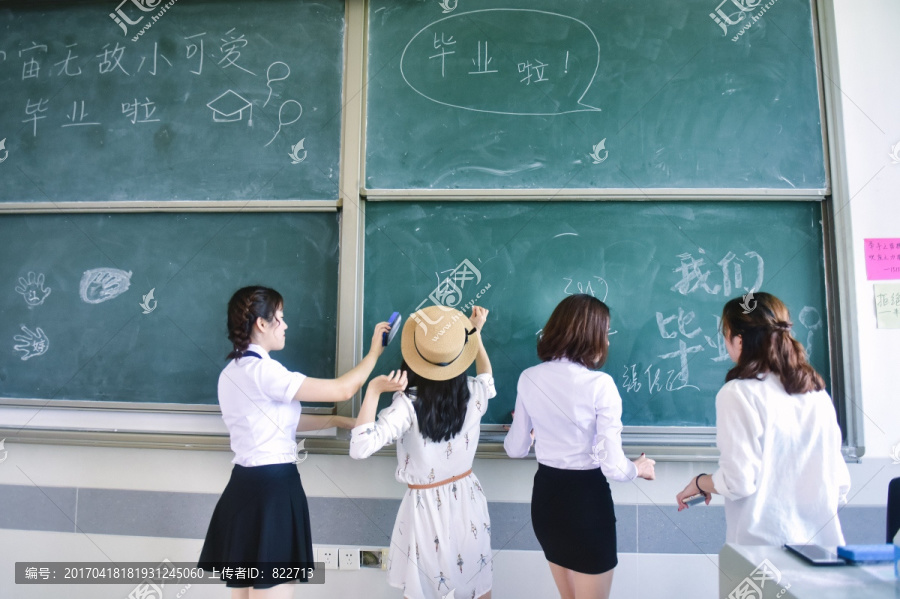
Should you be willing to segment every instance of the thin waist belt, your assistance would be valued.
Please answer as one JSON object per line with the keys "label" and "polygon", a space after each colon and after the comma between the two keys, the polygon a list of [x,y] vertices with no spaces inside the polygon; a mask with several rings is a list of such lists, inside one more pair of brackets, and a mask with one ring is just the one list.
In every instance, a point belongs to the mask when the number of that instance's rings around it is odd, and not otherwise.
{"label": "thin waist belt", "polygon": [[469,470],[463,473],[444,480],[429,484],[423,484],[419,485],[413,484],[408,484],[409,489],[429,489],[448,484],[455,481],[466,477],[472,473],[471,467]]}

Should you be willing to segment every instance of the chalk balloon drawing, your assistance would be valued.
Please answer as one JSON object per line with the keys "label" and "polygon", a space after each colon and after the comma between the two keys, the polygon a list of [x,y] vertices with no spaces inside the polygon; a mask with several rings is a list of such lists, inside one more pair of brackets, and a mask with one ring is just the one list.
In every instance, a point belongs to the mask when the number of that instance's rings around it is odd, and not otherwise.
{"label": "chalk balloon drawing", "polygon": [[130,286],[131,271],[127,271],[111,268],[98,268],[85,271],[80,283],[80,296],[83,301],[90,304],[98,304],[114,298],[126,292]]}
{"label": "chalk balloon drawing", "polygon": [[[532,9],[500,8],[457,13],[433,22],[417,32],[406,45],[401,56],[400,69],[403,79],[416,93],[436,103],[465,110],[497,114],[542,116],[601,110],[583,102],[599,69],[600,47],[597,37],[587,24],[570,16]],[[567,40],[561,47],[559,40]]]}

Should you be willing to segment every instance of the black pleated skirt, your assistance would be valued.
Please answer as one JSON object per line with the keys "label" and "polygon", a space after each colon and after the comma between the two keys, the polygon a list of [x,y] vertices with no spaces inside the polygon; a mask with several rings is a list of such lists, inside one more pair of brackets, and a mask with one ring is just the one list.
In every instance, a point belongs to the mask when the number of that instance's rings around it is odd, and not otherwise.
{"label": "black pleated skirt", "polygon": [[[231,567],[254,565],[266,574],[265,564],[277,564],[282,567],[292,566],[300,568],[313,567],[314,557],[311,538],[308,505],[296,464],[287,463],[252,467],[234,466],[230,479],[213,513],[197,567],[210,571]],[[262,578],[258,577],[252,581],[227,581],[226,585],[232,587],[268,588],[291,580]]]}
{"label": "black pleated skirt", "polygon": [[574,571],[587,574],[599,574],[611,570],[617,565],[616,522],[614,507],[608,482],[600,469],[584,470],[563,470],[540,464],[534,480],[531,508],[532,522],[535,534],[548,561]]}

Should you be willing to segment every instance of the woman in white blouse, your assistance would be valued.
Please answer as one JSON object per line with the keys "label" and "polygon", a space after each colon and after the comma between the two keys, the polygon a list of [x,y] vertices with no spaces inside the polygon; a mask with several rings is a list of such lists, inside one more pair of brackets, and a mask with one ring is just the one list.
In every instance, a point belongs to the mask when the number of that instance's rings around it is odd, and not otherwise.
{"label": "woman in white blouse", "polygon": [[726,303],[722,317],[722,330],[729,355],[736,364],[726,375],[726,383],[716,396],[717,445],[720,452],[719,468],[714,474],[698,474],[676,497],[680,512],[689,497],[704,494],[707,505],[713,492],[725,497],[726,542],[749,545],[817,544],[834,546],[845,544],[837,513],[838,507],[845,503],[850,484],[849,473],[841,453],[842,439],[833,404],[825,389],[823,380],[807,361],[804,347],[791,336],[790,315],[785,305],[773,295],[760,292],[747,299],[735,298]]}
{"label": "woman in white blouse", "polygon": [[554,310],[542,332],[536,351],[542,363],[524,371],[519,378],[513,423],[504,443],[507,454],[514,458],[525,457],[534,442],[538,468],[534,481],[531,510],[533,529],[547,560],[562,599],[604,599],[609,596],[614,568],[617,564],[615,514],[608,479],[625,482],[639,477],[650,480],[654,478],[654,461],[643,456],[632,462],[624,454],[621,442],[622,401],[612,377],[596,369],[604,364],[608,354],[609,308],[591,295],[580,294],[567,297]]}
{"label": "woman in white blouse", "polygon": [[[238,289],[228,303],[228,336],[234,346],[218,382],[218,397],[223,419],[229,431],[234,465],[230,479],[214,511],[198,562],[199,568],[222,572],[225,567],[255,567],[261,575],[251,580],[236,576],[225,583],[232,588],[232,599],[282,599],[293,596],[295,587],[285,582],[298,578],[300,570],[311,567],[314,561],[308,508],[297,467],[296,432],[336,426],[349,429],[355,421],[345,417],[301,415],[301,402],[335,402],[348,400],[360,388],[373,369],[382,351],[382,334],[390,329],[387,323],[376,324],[370,351],[357,366],[336,379],[317,379],[289,370],[268,355],[285,347],[285,324],[282,296],[273,289],[255,286]],[[279,572],[289,571],[289,578],[273,579],[267,564],[277,564]]]}

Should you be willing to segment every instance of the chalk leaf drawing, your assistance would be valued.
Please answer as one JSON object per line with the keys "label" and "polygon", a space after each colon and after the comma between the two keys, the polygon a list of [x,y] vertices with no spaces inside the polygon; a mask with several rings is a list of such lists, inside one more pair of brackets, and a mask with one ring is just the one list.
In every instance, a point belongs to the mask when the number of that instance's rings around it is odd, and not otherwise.
{"label": "chalk leaf drawing", "polygon": [[97,304],[114,298],[127,291],[130,286],[131,271],[127,272],[119,269],[107,268],[98,268],[85,271],[80,283],[80,295],[83,301],[90,304]]}
{"label": "chalk leaf drawing", "polygon": [[143,314],[148,314],[155,310],[157,306],[157,302],[154,298],[154,294],[155,288],[152,288],[147,294],[142,296],[142,302],[139,304],[143,310]]}
{"label": "chalk leaf drawing", "polygon": [[[307,152],[304,148],[305,137],[296,144],[292,147],[292,151],[289,155],[292,160],[292,164],[298,164],[305,160],[307,156]],[[302,157],[300,152],[302,151]]]}
{"label": "chalk leaf drawing", "polygon": [[451,3],[451,0],[440,0],[439,4],[442,9],[442,13],[449,13],[456,9],[458,4],[458,0],[453,0]]}
{"label": "chalk leaf drawing", "polygon": [[6,138],[0,140],[0,163],[4,162],[8,157],[8,152],[5,147]]}
{"label": "chalk leaf drawing", "polygon": [[28,329],[25,325],[19,326],[25,335],[15,335],[14,340],[19,343],[14,346],[14,350],[23,352],[21,360],[27,360],[33,357],[42,355],[48,351],[49,347],[49,340],[46,335],[40,327],[36,327],[34,332]]}
{"label": "chalk leaf drawing", "polygon": [[41,305],[51,292],[51,288],[45,288],[44,285],[45,278],[43,273],[36,274],[33,272],[29,272],[27,278],[20,277],[18,280],[18,286],[14,289],[23,296],[27,304],[31,307]]}
{"label": "chalk leaf drawing", "polygon": [[599,164],[605,161],[608,157],[609,152],[605,149],[605,145],[606,137],[597,144],[593,146],[593,150],[590,154],[594,164]]}

